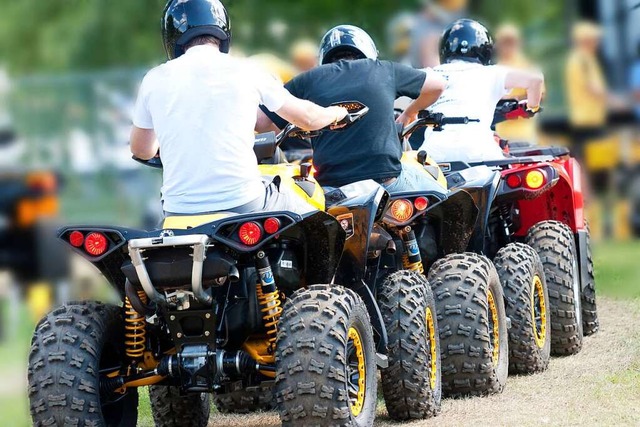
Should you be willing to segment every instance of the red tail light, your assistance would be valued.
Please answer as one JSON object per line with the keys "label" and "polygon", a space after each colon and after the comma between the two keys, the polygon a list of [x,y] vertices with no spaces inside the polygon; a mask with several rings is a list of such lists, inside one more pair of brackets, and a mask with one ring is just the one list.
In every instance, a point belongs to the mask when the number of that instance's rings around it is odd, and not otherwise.
{"label": "red tail light", "polygon": [[99,256],[103,254],[107,251],[108,247],[108,241],[105,235],[101,233],[97,232],[90,232],[86,237],[84,241],[84,248],[87,253],[93,256]]}
{"label": "red tail light", "polygon": [[522,181],[521,177],[517,174],[513,174],[508,176],[506,181],[507,185],[511,188],[517,188],[521,186],[522,185]]}
{"label": "red tail light", "polygon": [[394,219],[400,222],[406,221],[412,217],[413,213],[413,207],[412,203],[408,200],[404,199],[400,199],[395,201],[391,204],[390,211],[391,214]]}
{"label": "red tail light", "polygon": [[238,231],[238,235],[240,239],[243,244],[249,246],[253,246],[257,244],[261,240],[262,236],[262,229],[258,223],[254,222],[248,222],[241,225]]}
{"label": "red tail light", "polygon": [[83,245],[84,241],[84,234],[81,232],[76,230],[76,231],[71,232],[69,236],[69,243],[73,246],[77,248],[81,247]]}
{"label": "red tail light", "polygon": [[264,225],[264,230],[269,234],[274,234],[278,232],[280,228],[281,224],[279,219],[275,218],[272,217],[265,220]]}
{"label": "red tail light", "polygon": [[422,211],[426,210],[429,205],[429,202],[427,198],[423,197],[419,197],[414,201],[414,205],[417,211]]}

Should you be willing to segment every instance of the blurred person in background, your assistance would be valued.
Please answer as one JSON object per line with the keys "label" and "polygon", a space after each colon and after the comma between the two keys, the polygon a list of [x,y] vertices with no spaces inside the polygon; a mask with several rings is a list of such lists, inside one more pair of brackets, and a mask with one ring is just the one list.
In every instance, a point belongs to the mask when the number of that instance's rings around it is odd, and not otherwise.
{"label": "blurred person in background", "polygon": [[415,14],[408,12],[402,12],[390,20],[387,26],[386,32],[387,34],[387,42],[391,52],[392,58],[397,61],[406,65],[411,65],[411,61],[409,55],[412,42],[412,36],[417,18]]}
{"label": "blurred person in background", "polygon": [[637,45],[636,58],[634,62],[631,67],[630,78],[630,86],[632,97],[632,104],[633,102],[637,122],[640,123],[640,40]]}
{"label": "blurred person in background", "polygon": [[447,81],[446,89],[440,98],[431,106],[430,111],[448,116],[465,116],[479,121],[465,125],[446,127],[440,131],[435,131],[431,128],[426,130],[424,143],[420,149],[427,151],[432,158],[438,162],[453,161],[463,161],[467,162],[496,160],[504,158],[504,153],[494,138],[494,132],[491,128],[496,106],[499,100],[516,88],[521,88],[526,91],[527,109],[534,112],[539,109],[545,79],[541,73],[504,66],[494,65],[494,42],[489,32],[481,23],[468,19],[461,19],[452,23],[445,31],[440,42],[440,58],[442,65],[433,69]]}
{"label": "blurred person in background", "polygon": [[[401,162],[402,150],[393,116],[393,103],[399,96],[408,96],[414,100],[397,120],[405,125],[416,119],[417,113],[432,104],[441,95],[445,81],[430,70],[425,72],[393,62],[378,60],[378,51],[374,42],[364,30],[350,25],[341,25],[330,30],[321,40],[319,60],[321,66],[295,78],[285,86],[293,95],[323,105],[348,101],[358,101],[370,108],[368,114],[348,129],[334,133],[326,132],[313,140],[315,176],[325,190],[369,179],[375,180],[391,192],[418,190],[424,187],[423,182],[432,180],[422,169],[403,166]],[[280,130],[287,125],[287,118],[261,107],[263,113],[259,120],[260,128],[267,130],[275,124]]]}
{"label": "blurred person in background", "polygon": [[[525,54],[523,47],[521,29],[514,24],[506,23],[497,28],[495,41],[496,42],[497,64],[518,69],[535,71],[538,67],[535,67]],[[537,140],[537,131],[536,118],[524,119],[501,122],[496,127],[496,131],[500,137],[510,141],[525,142],[535,144]],[[525,100],[527,97],[527,90],[523,88],[515,88],[508,93],[504,98],[509,99]]]}
{"label": "blurred person in background", "polygon": [[165,215],[191,215],[225,211],[245,213],[267,210],[284,210],[301,213],[309,211],[313,208],[282,189],[275,182],[264,182],[260,175],[253,150],[256,112],[261,104],[304,129],[315,130],[337,123],[347,115],[346,109],[336,107],[324,108],[294,97],[274,78],[247,60],[228,55],[231,39],[230,23],[227,11],[219,0],[170,0],[166,6],[162,30],[168,61],[150,71],[142,82],[134,111],[131,138],[131,152],[143,161],[153,158],[161,148],[163,161],[163,177],[162,198]]}
{"label": "blurred person in background", "polygon": [[573,45],[568,57],[565,72],[565,83],[569,118],[572,134],[573,153],[584,166],[585,160],[585,147],[588,142],[603,137],[607,121],[607,110],[608,90],[604,72],[598,58],[598,53],[602,36],[602,32],[599,26],[593,23],[584,21],[575,24],[572,31]]}
{"label": "blurred person in background", "polygon": [[[572,30],[573,45],[568,57],[565,72],[565,85],[571,137],[571,153],[576,157],[587,173],[587,188],[606,199],[599,208],[597,200],[593,200],[590,217],[595,218],[596,233],[609,238],[613,233],[613,221],[614,213],[611,207],[616,205],[616,194],[613,177],[617,160],[606,150],[600,154],[607,158],[596,156],[587,156],[587,146],[596,147],[598,143],[604,142],[607,132],[608,107],[609,95],[606,77],[598,56],[603,30],[596,24],[587,20],[575,23]],[[601,234],[597,229],[601,223]]]}
{"label": "blurred person in background", "polygon": [[290,50],[290,59],[293,66],[299,73],[308,71],[314,68],[318,65],[318,54],[317,47],[311,40],[303,39],[293,44]]}
{"label": "blurred person in background", "polygon": [[423,68],[434,67],[440,64],[439,55],[439,40],[445,28],[452,22],[466,16],[467,12],[468,0],[423,0],[423,7],[415,22],[413,30],[410,52],[410,60],[412,65],[416,68]]}
{"label": "blurred person in background", "polygon": [[297,75],[297,71],[293,66],[272,53],[263,52],[251,56],[250,59],[258,64],[258,66],[266,71],[277,79],[283,84],[288,82]]}

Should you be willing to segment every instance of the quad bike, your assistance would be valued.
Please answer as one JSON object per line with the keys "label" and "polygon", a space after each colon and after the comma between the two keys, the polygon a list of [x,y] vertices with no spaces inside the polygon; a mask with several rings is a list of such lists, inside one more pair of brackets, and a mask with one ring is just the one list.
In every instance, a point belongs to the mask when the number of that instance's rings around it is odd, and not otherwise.
{"label": "quad bike", "polygon": [[[64,227],[58,237],[99,268],[123,298],[123,307],[90,302],[65,305],[50,312],[36,327],[29,360],[29,386],[33,423],[74,423],[78,425],[136,425],[137,416],[137,387],[149,386],[155,425],[207,425],[211,392],[224,396],[233,404],[243,405],[241,393],[257,406],[255,391],[274,389],[281,418],[285,425],[372,425],[377,401],[376,366],[387,367],[388,334],[372,289],[363,280],[369,260],[388,246],[383,236],[373,239],[371,229],[383,217],[389,195],[374,182],[365,182],[341,189],[345,197],[330,207],[342,216],[335,217],[318,209],[303,215],[281,212],[168,217],[163,229],[151,232],[115,227]],[[315,205],[325,207],[320,187],[301,173],[303,168],[285,165],[279,179]],[[424,342],[424,358],[415,361],[431,367],[425,321],[427,288],[416,285],[415,294],[421,297],[413,313],[415,326],[423,321],[425,326],[411,338]],[[278,140],[273,134],[258,136],[258,151],[273,153]],[[366,110],[350,115],[350,121],[356,121]],[[160,168],[159,157],[147,163]],[[419,387],[429,387],[429,382],[417,382]]]}
{"label": "quad bike", "polygon": [[[502,160],[475,163],[451,162],[440,164],[447,178],[450,188],[463,188],[473,196],[482,213],[468,250],[494,257],[501,274],[513,329],[511,333],[511,371],[519,373],[537,372],[547,367],[549,350],[547,341],[550,337],[550,352],[556,354],[575,354],[581,349],[583,332],[588,335],[598,329],[595,305],[595,292],[588,229],[585,221],[580,170],[576,161],[570,157],[565,149],[550,147],[530,147],[522,149],[511,147],[509,156]],[[495,116],[496,121],[509,120],[528,115],[525,107],[516,101],[500,102]],[[524,317],[510,301],[529,300],[533,309],[531,319]],[[542,265],[534,258],[528,264],[522,261],[528,252],[524,242],[538,253]],[[514,285],[514,278],[520,278],[519,283],[529,282],[531,287]],[[528,340],[520,339],[528,335]]]}
{"label": "quad bike", "polygon": [[[441,392],[440,377],[440,352],[435,315],[435,301],[426,280],[421,274],[402,267],[389,269],[383,259],[396,254],[396,244],[392,236],[386,231],[382,221],[385,203],[380,205],[375,216],[371,216],[366,209],[355,211],[354,206],[362,206],[372,192],[378,191],[388,201],[388,194],[371,180],[336,188],[325,195],[326,211],[339,220],[347,235],[347,239],[341,263],[336,275],[336,281],[357,290],[372,311],[378,311],[382,322],[374,323],[375,339],[381,353],[386,354],[387,364],[381,371],[383,394],[389,415],[395,420],[419,419],[436,415],[440,409]],[[263,175],[283,174],[286,170],[300,171],[307,180],[314,172],[310,163],[299,165],[260,165]],[[319,133],[302,133],[289,126],[277,138],[282,140],[293,135],[299,138],[311,139]],[[360,112],[367,107],[358,102],[340,103],[353,114]],[[368,233],[362,233],[358,223],[367,224]],[[261,157],[270,157],[271,153],[267,152]],[[372,315],[372,320],[378,317]]]}

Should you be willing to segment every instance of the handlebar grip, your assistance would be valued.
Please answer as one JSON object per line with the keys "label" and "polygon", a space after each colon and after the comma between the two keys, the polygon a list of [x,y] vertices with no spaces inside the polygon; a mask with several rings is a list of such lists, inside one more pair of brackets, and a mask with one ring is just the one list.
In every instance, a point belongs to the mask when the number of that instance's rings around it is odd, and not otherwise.
{"label": "handlebar grip", "polygon": [[444,125],[448,125],[448,124],[452,125],[459,124],[468,124],[470,120],[469,119],[468,117],[446,117],[442,119],[442,124]]}

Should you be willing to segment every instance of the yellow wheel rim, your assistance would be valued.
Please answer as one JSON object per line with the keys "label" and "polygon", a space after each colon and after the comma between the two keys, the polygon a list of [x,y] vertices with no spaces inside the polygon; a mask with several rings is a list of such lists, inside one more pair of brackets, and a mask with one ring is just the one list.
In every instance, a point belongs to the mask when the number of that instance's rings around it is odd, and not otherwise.
{"label": "yellow wheel rim", "polygon": [[547,331],[546,328],[547,314],[547,310],[543,284],[539,276],[535,275],[532,282],[531,305],[532,324],[533,326],[534,337],[536,344],[539,348],[543,348],[545,344]]}
{"label": "yellow wheel rim", "polygon": [[499,321],[498,312],[495,300],[493,293],[490,290],[488,293],[489,317],[490,338],[492,346],[492,361],[495,367],[497,366],[499,358],[500,348],[500,342]]}
{"label": "yellow wheel rim", "polygon": [[430,354],[430,372],[429,376],[431,389],[435,390],[437,383],[437,355],[436,334],[433,316],[431,309],[427,306],[426,313],[426,324],[428,335]]}
{"label": "yellow wheel rim", "polygon": [[364,406],[366,385],[366,371],[364,354],[362,341],[360,335],[356,329],[351,327],[348,332],[348,349],[350,344],[353,349],[347,353],[349,366],[348,380],[350,407],[352,415],[357,417],[361,412]]}

